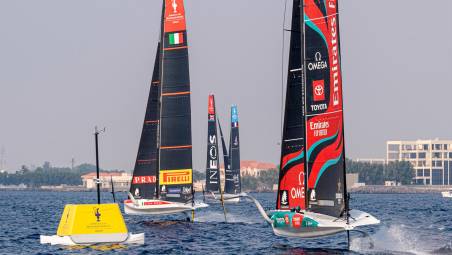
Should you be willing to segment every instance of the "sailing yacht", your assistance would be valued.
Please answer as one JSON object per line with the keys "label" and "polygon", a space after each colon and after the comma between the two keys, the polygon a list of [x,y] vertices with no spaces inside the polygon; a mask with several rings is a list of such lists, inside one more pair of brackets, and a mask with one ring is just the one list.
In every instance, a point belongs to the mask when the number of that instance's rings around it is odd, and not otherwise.
{"label": "sailing yacht", "polygon": [[352,230],[360,226],[378,224],[379,220],[367,213],[349,207],[349,197],[347,191],[346,175],[342,84],[339,33],[338,0],[293,0],[292,21],[287,83],[285,103],[283,134],[282,138],[278,190],[275,209],[266,213],[257,200],[250,197],[256,204],[261,214],[271,225],[275,234],[279,236],[289,237],[312,238]]}
{"label": "sailing yacht", "polygon": [[[206,191],[213,196],[214,199],[223,201],[221,203],[236,203],[240,201],[241,184],[240,181],[240,157],[239,146],[238,123],[238,113],[237,108],[235,105],[231,107],[231,132],[230,136],[229,151],[227,148],[222,131],[221,124],[216,115],[215,101],[214,94],[209,95],[208,108],[208,132],[207,151],[206,174]],[[225,170],[225,191],[223,192],[221,184],[221,175],[219,169],[219,154],[217,130],[217,119],[220,132]],[[234,165],[230,164],[234,160]],[[230,169],[232,165],[234,168]]]}
{"label": "sailing yacht", "polygon": [[164,0],[163,5],[161,23],[161,34],[156,55],[152,80],[140,142],[129,194],[129,199],[124,201],[124,211],[128,214],[170,214],[190,211],[209,206],[204,203],[195,201],[193,187],[192,152],[191,119],[189,65],[187,35],[184,5],[183,0]]}
{"label": "sailing yacht", "polygon": [[[241,193],[241,184],[240,161],[240,149],[239,130],[239,126],[238,109],[236,105],[231,105],[231,123],[230,130],[229,149],[227,155],[227,160],[225,156],[225,184],[224,201],[227,203],[238,203],[240,200],[240,195],[245,195]],[[222,143],[224,144],[223,134],[221,134],[222,138]],[[226,148],[225,144],[222,148]]]}

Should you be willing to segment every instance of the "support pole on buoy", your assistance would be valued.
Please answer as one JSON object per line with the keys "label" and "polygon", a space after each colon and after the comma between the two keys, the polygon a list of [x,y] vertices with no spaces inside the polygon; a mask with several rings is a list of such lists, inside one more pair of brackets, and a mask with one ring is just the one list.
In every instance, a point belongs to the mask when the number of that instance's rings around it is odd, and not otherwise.
{"label": "support pole on buoy", "polygon": [[195,220],[195,211],[193,208],[192,213],[192,222],[196,221]]}
{"label": "support pole on buoy", "polygon": [[96,174],[97,180],[96,178],[97,194],[97,203],[99,204],[101,203],[100,198],[100,187],[101,183],[100,178],[99,157],[98,142],[98,136],[100,133],[101,132],[105,132],[105,127],[103,130],[99,131],[96,125],[95,127],[95,134],[94,132],[95,138],[95,144],[96,162]]}
{"label": "support pole on buoy", "polygon": [[98,144],[98,138],[99,132],[96,125],[95,130],[95,144],[96,162],[96,175],[97,181],[96,179],[97,193],[97,203],[100,204],[100,179],[99,162]]}

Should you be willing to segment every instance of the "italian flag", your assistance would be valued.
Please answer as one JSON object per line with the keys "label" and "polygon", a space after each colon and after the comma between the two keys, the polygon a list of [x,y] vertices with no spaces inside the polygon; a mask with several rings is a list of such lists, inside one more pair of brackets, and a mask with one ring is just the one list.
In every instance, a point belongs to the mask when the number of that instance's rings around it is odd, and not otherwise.
{"label": "italian flag", "polygon": [[182,44],[184,41],[183,37],[183,33],[181,32],[177,33],[173,33],[169,34],[169,44],[171,45]]}

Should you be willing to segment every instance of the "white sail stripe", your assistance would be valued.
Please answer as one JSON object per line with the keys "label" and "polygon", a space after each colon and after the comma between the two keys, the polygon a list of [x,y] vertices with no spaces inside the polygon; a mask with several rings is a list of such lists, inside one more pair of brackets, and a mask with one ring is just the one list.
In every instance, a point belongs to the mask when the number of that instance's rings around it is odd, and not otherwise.
{"label": "white sail stripe", "polygon": [[293,69],[289,71],[291,72],[295,72],[300,71],[303,69],[301,68],[296,68],[298,69]]}
{"label": "white sail stripe", "polygon": [[327,115],[336,113],[341,112],[343,112],[343,110],[338,110],[338,111],[323,113],[314,114],[306,115],[308,117],[322,115]]}
{"label": "white sail stripe", "polygon": [[338,13],[335,13],[327,16],[323,16],[318,18],[308,19],[303,20],[305,21],[311,21],[323,19],[327,17],[329,18],[330,17],[338,15]]}
{"label": "white sail stripe", "polygon": [[301,140],[304,140],[304,138],[297,138],[293,139],[289,139],[283,141],[286,142]]}

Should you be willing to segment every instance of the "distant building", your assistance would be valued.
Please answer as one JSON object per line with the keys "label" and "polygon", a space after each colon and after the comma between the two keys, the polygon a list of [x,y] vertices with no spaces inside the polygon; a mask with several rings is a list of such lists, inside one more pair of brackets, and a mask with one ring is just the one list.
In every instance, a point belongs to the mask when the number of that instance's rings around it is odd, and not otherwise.
{"label": "distant building", "polygon": [[374,164],[382,164],[382,165],[386,163],[386,160],[384,159],[368,158],[360,159],[359,157],[358,159],[354,159],[353,161],[358,162]]}
{"label": "distant building", "polygon": [[205,180],[197,180],[199,181],[195,181],[193,184],[193,189],[197,192],[202,192],[205,188]]}
{"label": "distant building", "polygon": [[442,140],[437,139],[433,140],[401,141],[387,141],[387,162],[403,161],[407,161],[411,163],[414,169],[414,182],[419,185],[452,185],[452,140]]}
{"label": "distant building", "polygon": [[392,181],[385,181],[385,184],[383,185],[388,186],[401,186],[401,183],[400,182]]}
{"label": "distant building", "polygon": [[365,183],[360,183],[359,180],[359,174],[357,173],[347,173],[346,176],[347,187],[349,188],[353,188],[365,186]]}
{"label": "distant building", "polygon": [[[276,169],[276,165],[272,163],[262,162],[250,160],[242,160],[240,163],[241,172],[241,176],[247,176],[258,177],[262,174],[261,173],[272,169]],[[224,175],[224,165],[222,164],[220,168],[221,174]]]}
{"label": "distant building", "polygon": [[[129,189],[130,184],[132,177],[131,173],[121,172],[100,172],[101,188],[104,189],[111,189],[111,178],[113,181],[114,189],[118,191],[125,191]],[[96,178],[96,172],[92,172],[81,176],[83,185],[86,189],[96,189],[96,184],[95,180]]]}

